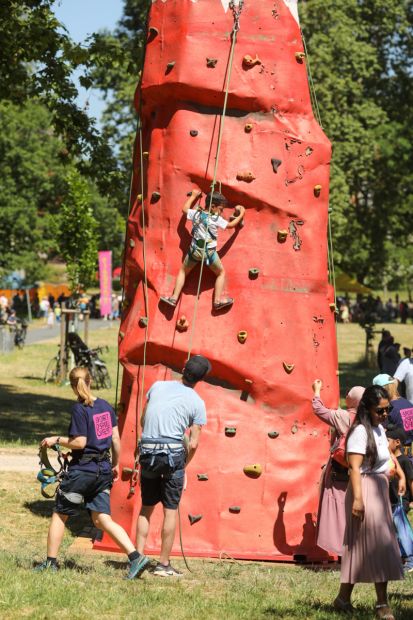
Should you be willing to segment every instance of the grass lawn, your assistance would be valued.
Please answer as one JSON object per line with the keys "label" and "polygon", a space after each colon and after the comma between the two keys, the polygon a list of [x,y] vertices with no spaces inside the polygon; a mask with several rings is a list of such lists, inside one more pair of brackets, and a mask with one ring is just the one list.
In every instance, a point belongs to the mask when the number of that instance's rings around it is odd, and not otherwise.
{"label": "grass lawn", "polygon": [[[2,576],[0,600],[0,617],[4,620],[25,618],[46,620],[56,617],[61,619],[108,618],[157,620],[164,617],[176,620],[203,618],[210,620],[253,620],[277,618],[287,619],[333,619],[343,617],[331,610],[331,602],[338,587],[339,575],[338,570],[261,563],[197,560],[189,560],[192,573],[186,572],[183,580],[162,580],[145,573],[141,579],[129,583],[122,580],[126,567],[123,556],[103,554],[74,552],[69,546],[79,529],[69,526],[62,551],[62,570],[55,574],[37,574],[30,571],[35,561],[43,560],[52,501],[41,499],[37,483],[29,476],[3,472],[0,479],[0,535],[2,542],[0,557],[0,569]],[[392,604],[398,620],[410,620],[413,616],[413,576],[404,582],[395,582],[390,585]],[[373,586],[361,585],[356,588],[354,603],[358,608],[357,618],[372,618],[374,601]],[[184,569],[183,561],[178,559],[173,562],[179,568]]]}
{"label": "grass lawn", "polygon": [[[298,566],[229,561],[189,560],[193,572],[188,574],[181,559],[174,560],[177,567],[185,570],[185,578],[181,580],[162,580],[145,573],[141,579],[130,582],[122,581],[126,566],[123,556],[81,552],[70,548],[74,538],[85,525],[85,520],[70,525],[62,549],[62,570],[56,574],[37,574],[30,571],[34,563],[44,558],[48,525],[53,502],[41,498],[38,484],[30,474],[2,472],[0,476],[0,570],[2,577],[0,592],[0,616],[2,620],[26,618],[47,620],[56,617],[60,619],[111,618],[156,620],[163,617],[178,620],[202,618],[207,620],[314,619],[333,619],[343,617],[332,610],[331,603],[338,588],[339,573],[331,567]],[[42,379],[48,360],[55,354],[57,342],[49,341],[0,357],[0,371],[3,384],[0,388],[0,437],[3,446],[27,445],[33,447],[42,436],[61,432],[67,425],[73,395],[69,387],[46,386]],[[359,363],[364,351],[364,332],[356,325],[338,325],[342,396],[351,385],[369,383],[377,370],[365,368]],[[413,576],[403,581],[390,584],[391,601],[398,620],[411,620],[413,616]],[[116,380],[116,327],[90,333],[90,346],[109,345],[109,353],[104,355],[114,385]],[[354,601],[359,619],[373,618],[374,587],[360,584],[356,588]],[[390,330],[403,345],[413,344],[413,326],[391,325]],[[98,393],[114,403],[114,389]]]}

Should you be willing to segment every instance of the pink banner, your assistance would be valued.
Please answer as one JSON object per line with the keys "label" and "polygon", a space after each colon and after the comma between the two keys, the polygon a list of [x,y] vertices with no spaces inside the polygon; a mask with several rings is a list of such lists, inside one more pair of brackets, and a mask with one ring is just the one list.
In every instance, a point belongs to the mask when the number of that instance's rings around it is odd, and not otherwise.
{"label": "pink banner", "polygon": [[101,316],[110,315],[112,312],[112,251],[99,251],[99,270],[100,292],[100,312]]}

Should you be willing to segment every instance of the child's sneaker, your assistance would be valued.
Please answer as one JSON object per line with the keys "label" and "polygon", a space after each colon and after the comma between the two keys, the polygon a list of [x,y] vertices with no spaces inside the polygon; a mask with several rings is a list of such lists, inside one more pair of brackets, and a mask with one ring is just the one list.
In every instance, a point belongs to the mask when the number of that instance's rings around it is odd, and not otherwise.
{"label": "child's sneaker", "polygon": [[153,572],[153,575],[161,577],[182,577],[183,573],[179,571],[172,567],[170,563],[166,566],[158,562]]}
{"label": "child's sneaker", "polygon": [[58,568],[57,564],[54,563],[49,560],[46,560],[32,569],[35,572],[42,572],[48,570],[52,572],[57,572]]}
{"label": "child's sneaker", "polygon": [[148,566],[150,562],[149,558],[144,555],[140,555],[139,557],[133,560],[130,564],[128,573],[125,577],[125,579],[133,579],[140,576]]}
{"label": "child's sneaker", "polygon": [[161,301],[173,307],[176,307],[177,303],[177,299],[176,299],[173,297],[160,296],[160,301]]}

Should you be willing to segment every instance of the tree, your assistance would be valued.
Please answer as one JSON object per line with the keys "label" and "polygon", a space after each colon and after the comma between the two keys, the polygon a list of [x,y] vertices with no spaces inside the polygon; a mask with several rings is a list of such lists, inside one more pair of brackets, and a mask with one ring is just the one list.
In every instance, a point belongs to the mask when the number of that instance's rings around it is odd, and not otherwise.
{"label": "tree", "polygon": [[68,191],[58,215],[54,218],[54,224],[59,252],[66,262],[69,280],[72,291],[76,292],[94,283],[97,269],[97,249],[98,245],[97,232],[97,224],[93,215],[92,198],[87,182],[76,170],[71,170],[67,176]]}
{"label": "tree", "polygon": [[44,107],[33,102],[23,107],[10,103],[0,103],[0,209],[1,215],[0,238],[0,275],[13,269],[25,268],[28,282],[42,278],[45,274],[45,268],[47,259],[53,251],[55,244],[50,224],[50,217],[57,212],[65,191],[66,159],[66,152],[60,139],[55,136],[50,124],[50,115]]}
{"label": "tree", "polygon": [[[395,84],[395,66],[401,67],[401,40],[408,35],[412,23],[408,13],[410,2],[397,0],[349,0],[339,3],[329,0],[309,0],[301,3],[302,26],[307,42],[324,129],[333,142],[333,159],[331,189],[332,220],[337,263],[342,269],[375,286],[383,284],[381,274],[390,266],[389,241],[398,244],[397,222],[406,224],[406,208],[399,199],[403,182],[398,177],[405,178],[406,168],[395,170],[395,149],[401,159],[408,159],[409,146],[402,136],[407,128],[404,121],[396,122],[397,110],[404,107],[402,94]],[[406,85],[412,86],[411,73],[404,71]],[[393,95],[389,106],[386,93],[391,90]]]}

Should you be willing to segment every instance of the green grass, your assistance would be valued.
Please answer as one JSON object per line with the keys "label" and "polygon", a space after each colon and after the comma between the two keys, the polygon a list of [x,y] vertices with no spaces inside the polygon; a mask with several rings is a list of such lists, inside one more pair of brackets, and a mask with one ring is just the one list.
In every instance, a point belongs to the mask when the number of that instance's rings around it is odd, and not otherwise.
{"label": "green grass", "polygon": [[[2,577],[0,600],[0,616],[2,620],[28,618],[37,620],[57,617],[61,619],[108,618],[157,620],[164,617],[179,620],[198,618],[234,620],[297,619],[337,619],[342,617],[332,611],[331,602],[338,588],[339,572],[331,568],[305,567],[246,562],[202,560],[189,560],[192,573],[186,572],[183,580],[159,580],[146,572],[141,579],[129,583],[122,580],[126,567],[124,556],[104,554],[75,552],[69,546],[84,524],[76,522],[69,526],[64,542],[61,555],[62,570],[55,574],[38,574],[31,572],[33,564],[44,559],[48,525],[53,502],[41,498],[38,484],[29,476],[2,472],[0,480],[0,535],[2,542],[0,557],[0,569]],[[390,585],[393,606],[398,620],[407,620],[413,618],[413,577],[403,582],[395,582]],[[358,585],[356,589],[354,602],[358,609],[357,618],[371,618],[374,601],[373,585]],[[182,560],[176,559],[173,563],[179,568],[185,570]]]}
{"label": "green grass", "polygon": [[[74,396],[70,386],[61,386],[44,383],[43,379],[48,361],[56,354],[59,340],[58,338],[27,346],[22,351],[16,350],[9,354],[0,356],[0,375],[2,379],[0,387],[0,445],[36,445],[43,436],[61,433],[68,425]],[[114,404],[115,396],[117,361],[117,324],[107,328],[91,332],[89,338],[89,347],[108,345],[109,351],[101,356],[107,364],[112,383],[112,390],[99,390],[96,394]]]}

